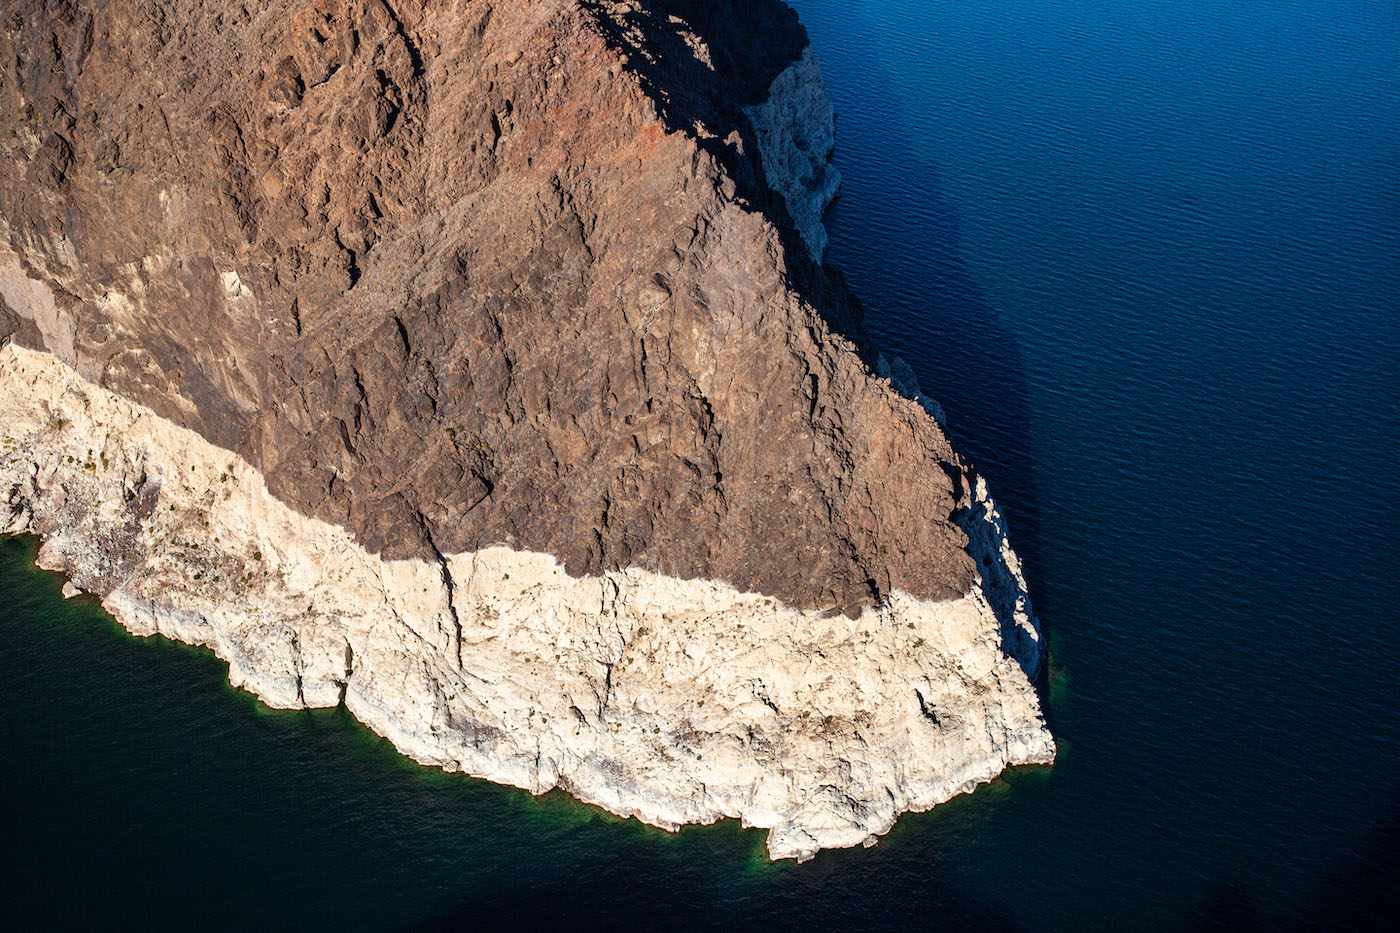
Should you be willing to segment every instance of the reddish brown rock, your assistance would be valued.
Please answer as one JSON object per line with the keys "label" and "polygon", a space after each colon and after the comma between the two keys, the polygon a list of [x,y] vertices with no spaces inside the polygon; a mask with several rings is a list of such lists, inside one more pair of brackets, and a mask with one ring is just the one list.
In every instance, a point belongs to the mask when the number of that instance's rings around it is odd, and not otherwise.
{"label": "reddish brown rock", "polygon": [[0,306],[0,336],[56,353],[92,380],[248,458],[293,509],[351,528],[366,547],[392,558],[467,551],[498,543],[557,555],[574,576],[634,565],[685,578],[721,579],[804,608],[858,609],[898,588],[920,598],[959,597],[973,585],[974,568],[954,512],[968,475],[932,417],[871,372],[857,305],[835,272],[814,262],[763,172],[754,129],[745,113],[807,44],[793,13],[781,3],[349,0],[242,2],[235,0],[17,0],[0,26],[0,107],[11,130],[0,138],[0,255],[57,296],[48,320],[10,300]]}

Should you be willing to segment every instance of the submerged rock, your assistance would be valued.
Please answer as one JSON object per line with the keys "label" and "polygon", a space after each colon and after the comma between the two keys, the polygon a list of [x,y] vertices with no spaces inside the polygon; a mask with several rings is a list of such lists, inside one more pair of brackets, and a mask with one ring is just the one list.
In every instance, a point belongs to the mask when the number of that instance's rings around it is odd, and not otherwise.
{"label": "submerged rock", "polygon": [[877,365],[854,299],[822,259],[821,212],[834,194],[831,113],[804,31],[783,3],[598,2],[233,4],[220,0],[59,4],[24,0],[0,36],[0,103],[16,128],[0,149],[0,525],[44,536],[39,559],[94,595],[127,627],[209,646],[230,663],[230,678],[275,707],[344,705],[414,759],[542,792],[552,787],[667,828],[730,816],[767,828],[774,858],[870,841],[906,810],[926,809],[1016,763],[1049,761],[1055,752],[1031,685],[1045,653],[1002,519],[900,368]]}

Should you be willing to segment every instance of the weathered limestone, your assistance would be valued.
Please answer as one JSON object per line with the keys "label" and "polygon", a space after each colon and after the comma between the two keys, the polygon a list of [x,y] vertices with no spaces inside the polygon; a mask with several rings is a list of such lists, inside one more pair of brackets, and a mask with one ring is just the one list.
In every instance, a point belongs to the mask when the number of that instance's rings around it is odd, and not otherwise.
{"label": "weathered limestone", "polygon": [[839,191],[842,176],[829,162],[835,145],[834,112],[823,83],[818,64],[809,45],[801,56],[775,78],[764,103],[745,109],[757,133],[764,171],[770,185],[782,195],[788,211],[814,258],[821,262],[829,237],[822,223],[822,216]]}
{"label": "weathered limestone", "polygon": [[769,829],[772,858],[808,858],[820,848],[855,845],[887,831],[902,811],[927,809],[1015,764],[1051,761],[1055,750],[1029,679],[1044,654],[1000,517],[981,484],[965,493],[964,522],[981,570],[978,583],[961,600],[920,601],[899,592],[857,617],[805,611],[719,583],[629,569],[581,579],[568,576],[552,556],[497,547],[444,556],[441,562],[381,560],[358,546],[348,531],[297,513],[275,500],[249,464],[136,404],[89,383],[54,357],[9,344],[0,355],[0,532],[41,534],[40,565],[64,571],[136,634],[157,633],[210,648],[230,665],[230,680],[275,707],[344,705],[414,760],[541,792],[557,786],[608,810],[666,828],[729,817]]}

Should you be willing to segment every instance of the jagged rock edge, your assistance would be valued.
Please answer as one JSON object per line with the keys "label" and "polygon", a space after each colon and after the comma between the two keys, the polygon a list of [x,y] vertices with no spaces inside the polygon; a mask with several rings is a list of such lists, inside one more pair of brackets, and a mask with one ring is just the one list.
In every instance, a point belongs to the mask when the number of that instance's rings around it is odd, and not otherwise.
{"label": "jagged rock edge", "polygon": [[90,383],[54,357],[9,344],[0,349],[0,531],[41,535],[40,566],[65,572],[130,630],[209,647],[230,665],[230,681],[276,708],[344,706],[413,760],[540,792],[560,786],[587,803],[667,829],[729,817],[769,830],[770,856],[806,859],[822,848],[856,845],[888,831],[901,812],[928,809],[1015,764],[1049,762],[1055,753],[1031,680],[1044,652],[999,515],[981,483],[967,493],[964,520],[980,570],[978,584],[960,600],[925,602],[899,592],[857,617],[798,610],[719,582],[670,578],[636,568],[583,579],[569,577],[551,556],[496,547],[425,561],[384,561],[360,548],[346,530],[301,515],[273,499],[255,468],[197,435]]}

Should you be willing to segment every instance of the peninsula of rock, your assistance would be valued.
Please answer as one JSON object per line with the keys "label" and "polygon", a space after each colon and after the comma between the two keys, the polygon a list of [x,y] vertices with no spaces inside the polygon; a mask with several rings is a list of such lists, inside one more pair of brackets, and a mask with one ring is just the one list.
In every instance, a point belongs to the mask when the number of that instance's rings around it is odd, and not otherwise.
{"label": "peninsula of rock", "polygon": [[0,531],[41,535],[40,564],[63,571],[130,629],[207,646],[229,662],[231,679],[276,708],[342,705],[417,761],[542,792],[557,787],[614,812],[668,828],[731,816],[767,829],[771,856],[807,858],[820,849],[874,841],[905,811],[927,809],[1015,764],[1052,761],[1055,751],[1033,687],[1045,650],[1004,524],[983,482],[954,451],[906,364],[885,362],[864,335],[859,304],[824,258],[823,211],[837,191],[832,110],[804,30],[784,3],[682,0],[259,0],[17,0],[0,26],[0,107],[14,131],[0,139]]}

